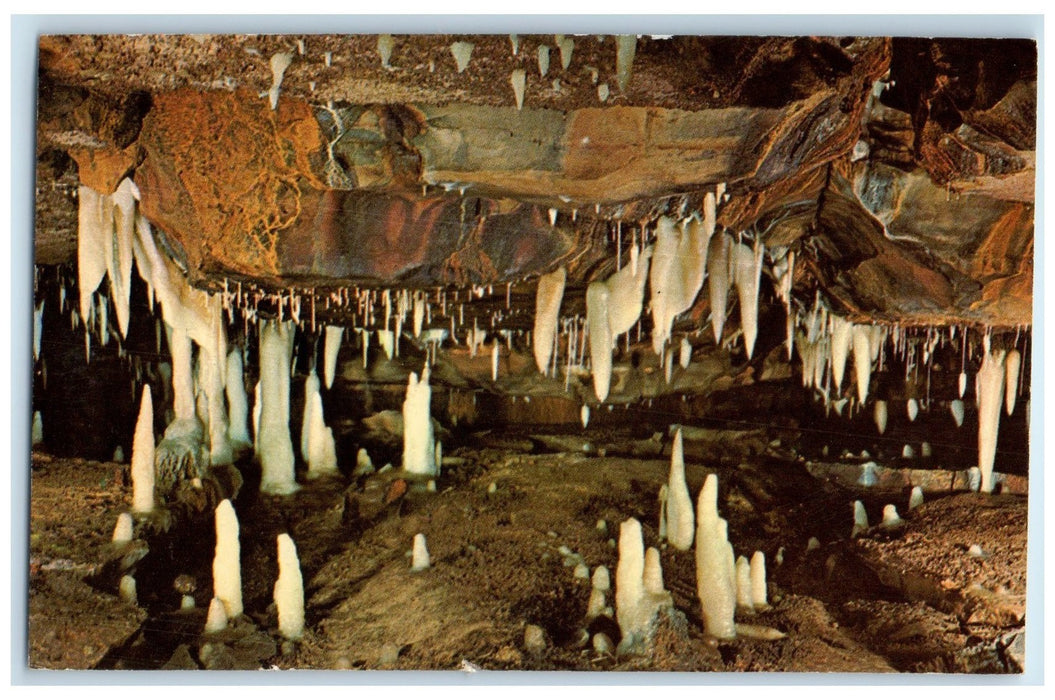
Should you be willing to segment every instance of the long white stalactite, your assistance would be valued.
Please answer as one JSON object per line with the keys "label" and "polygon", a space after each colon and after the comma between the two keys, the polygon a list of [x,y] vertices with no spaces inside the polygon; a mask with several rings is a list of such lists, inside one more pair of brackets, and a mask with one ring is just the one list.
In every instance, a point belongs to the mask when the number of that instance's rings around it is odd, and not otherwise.
{"label": "long white stalactite", "polygon": [[982,365],[976,377],[976,389],[978,400],[978,418],[979,422],[978,443],[978,466],[981,472],[981,492],[991,493],[994,487],[993,474],[1001,410],[1004,403],[1004,386],[1006,375],[1005,358],[1006,350],[991,350],[989,338],[987,335],[983,340],[984,350]]}
{"label": "long white stalactite", "polygon": [[540,277],[536,292],[535,314],[532,338],[535,362],[539,372],[546,374],[548,369],[554,346],[558,323],[559,314],[565,288],[567,273],[563,266],[553,272]]}
{"label": "long white stalactite", "polygon": [[[676,229],[673,221],[667,217],[661,217],[657,222],[650,280],[653,324],[652,339],[653,350],[660,356],[670,335],[674,317],[691,307],[703,283],[706,272],[709,242],[714,231],[714,219],[708,216],[705,223],[693,218],[683,227]],[[708,197],[713,201],[713,194],[708,193]]]}
{"label": "long white stalactite", "polygon": [[344,332],[344,327],[338,326],[327,325],[325,329],[324,352],[323,375],[324,382],[327,389],[331,389],[335,376],[338,356],[340,347]]}
{"label": "long white stalactite", "polygon": [[294,492],[299,488],[295,481],[294,466],[295,462],[289,425],[290,415],[290,369],[293,335],[292,322],[273,321],[264,322],[260,328],[260,340],[259,361],[261,380],[261,409],[259,426],[258,453],[262,470],[260,490],[265,493],[276,495],[286,495]]}

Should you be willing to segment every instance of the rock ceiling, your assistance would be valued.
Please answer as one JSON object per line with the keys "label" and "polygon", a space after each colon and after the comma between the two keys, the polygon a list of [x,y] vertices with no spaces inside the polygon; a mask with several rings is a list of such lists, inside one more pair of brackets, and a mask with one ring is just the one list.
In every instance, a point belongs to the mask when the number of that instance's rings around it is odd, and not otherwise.
{"label": "rock ceiling", "polygon": [[[759,236],[768,249],[790,248],[798,254],[793,285],[795,297],[808,301],[819,291],[845,316],[908,324],[964,323],[1008,327],[1032,323],[1037,46],[1030,40],[726,37],[619,40],[611,36],[446,36],[43,35],[39,44],[36,259],[42,265],[76,260],[77,183],[111,194],[124,177],[132,177],[141,194],[140,207],[199,285],[216,287],[225,277],[276,286],[516,284],[564,264],[574,290],[614,270],[615,248],[661,216],[682,217],[700,209],[705,192],[725,187],[717,225]],[[460,67],[451,45],[472,43],[468,64]],[[281,53],[293,60],[278,80],[272,67]],[[525,78],[521,108],[514,87],[519,74]]]}

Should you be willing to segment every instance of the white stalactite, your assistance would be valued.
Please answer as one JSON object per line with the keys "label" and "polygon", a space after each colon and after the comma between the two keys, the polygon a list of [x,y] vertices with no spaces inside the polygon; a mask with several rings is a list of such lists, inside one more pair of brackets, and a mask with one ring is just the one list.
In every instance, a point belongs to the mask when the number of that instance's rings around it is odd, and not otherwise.
{"label": "white stalactite", "polygon": [[836,392],[841,391],[846,362],[850,346],[853,328],[852,323],[832,314],[830,318],[832,375],[835,385]]}
{"label": "white stalactite", "polygon": [[1006,377],[1005,357],[1007,352],[1003,350],[991,351],[986,337],[985,348],[982,364],[977,376],[979,430],[978,437],[978,466],[981,471],[981,492],[991,493],[994,486],[993,473],[997,442],[1001,409],[1004,402],[1004,384]]}
{"label": "white stalactite", "polygon": [[691,496],[686,482],[682,431],[679,427],[675,434],[672,447],[671,465],[669,470],[667,499],[667,539],[674,548],[683,551],[688,550],[692,545],[695,532],[695,519]]}
{"label": "white stalactite", "polygon": [[741,325],[746,353],[749,360],[753,355],[753,351],[757,336],[758,310],[758,295],[764,250],[764,246],[760,241],[756,240],[753,248],[740,244],[734,244],[731,263],[733,281],[737,289],[740,312]]}
{"label": "white stalactite", "polygon": [[540,277],[537,287],[533,336],[533,348],[536,365],[541,373],[546,374],[553,351],[554,341],[556,335],[560,308],[566,282],[566,269],[562,267],[555,271]]}
{"label": "white stalactite", "polygon": [[605,282],[608,292],[608,325],[613,344],[618,336],[629,331],[639,319],[642,309],[645,284],[647,280],[653,248],[650,246],[639,254],[636,248],[631,248],[631,258],[636,260],[636,265],[627,266],[610,276]]}
{"label": "white stalactite", "polygon": [[491,357],[491,371],[492,381],[496,383],[498,376],[500,354],[499,353],[499,343],[497,338],[493,339]]}
{"label": "white stalactite", "polygon": [[260,380],[261,406],[258,447],[262,471],[260,491],[275,495],[287,495],[294,492],[299,488],[295,480],[294,466],[295,462],[289,424],[290,418],[290,369],[294,331],[292,321],[267,321],[260,328]]}
{"label": "white stalactite", "polygon": [[880,435],[884,434],[887,426],[888,416],[888,409],[887,402],[883,400],[876,400],[874,408],[874,418],[878,431]]}
{"label": "white stalactite", "polygon": [[113,214],[113,205],[110,197],[99,193],[89,187],[81,185],[78,191],[78,260],[77,264],[80,318],[87,324],[92,312],[92,296],[102,281],[106,273],[106,261],[105,252],[112,244],[114,227]]}
{"label": "white stalactite", "polygon": [[222,601],[228,619],[233,619],[242,614],[243,608],[240,560],[239,525],[236,513],[230,501],[224,498],[215,510],[216,545],[213,563],[213,579],[214,597]]}
{"label": "white stalactite", "polygon": [[279,633],[287,640],[299,640],[304,634],[304,594],[303,579],[295,543],[288,534],[282,533],[276,537],[279,573],[274,587],[273,596],[277,612]]}
{"label": "white stalactite", "polygon": [[149,385],[144,385],[141,398],[140,409],[134,433],[131,463],[131,473],[133,484],[132,510],[136,513],[148,513],[153,511],[155,504],[155,437],[154,433],[152,395]]}
{"label": "white stalactite", "polygon": [[587,317],[590,351],[592,379],[595,395],[602,404],[609,395],[612,369],[612,351],[613,339],[609,329],[608,312],[609,291],[607,285],[599,281],[595,281],[588,286],[586,295]]}
{"label": "white stalactite", "polygon": [[418,474],[435,475],[437,471],[435,460],[435,447],[432,422],[430,413],[431,391],[429,384],[429,369],[426,364],[419,381],[418,375],[412,372],[408,379],[406,396],[403,406],[403,469],[408,472]]}
{"label": "white stalactite", "polygon": [[226,394],[229,414],[228,438],[234,448],[239,450],[249,447],[252,443],[248,429],[248,403],[245,389],[242,353],[240,349],[236,348],[228,354],[227,361],[225,390]]}
{"label": "white stalactite", "polygon": [[338,355],[343,335],[345,330],[344,327],[327,325],[325,330],[324,353],[323,376],[326,389],[332,388],[333,381],[335,377]]}
{"label": "white stalactite", "polygon": [[683,228],[676,228],[673,221],[667,217],[660,217],[657,223],[650,278],[652,315],[653,319],[652,346],[657,355],[661,354],[670,334],[674,317],[691,307],[703,283],[707,267],[708,247],[714,228],[708,229],[704,223],[694,218]]}
{"label": "white stalactite", "polygon": [[909,398],[906,403],[906,412],[910,422],[914,422],[919,413],[919,404],[917,400],[913,398]]}
{"label": "white stalactite", "polygon": [[854,325],[852,331],[852,342],[858,401],[862,406],[867,402],[872,366],[872,353],[870,345],[872,336],[872,326]]}
{"label": "white stalactite", "polygon": [[729,290],[731,286],[731,278],[729,266],[730,256],[731,238],[723,233],[712,237],[708,246],[707,271],[712,327],[716,344],[720,345],[725,321]]}
{"label": "white stalactite", "polygon": [[1005,361],[1006,365],[1005,388],[1005,407],[1007,415],[1012,415],[1016,403],[1018,382],[1021,365],[1021,355],[1018,350],[1012,349],[1007,354]]}
{"label": "white stalactite", "polygon": [[963,426],[965,415],[965,405],[963,401],[959,399],[950,401],[949,406],[950,412],[958,428]]}
{"label": "white stalactite", "polygon": [[133,241],[135,234],[135,222],[137,211],[138,190],[132,181],[125,177],[112,196],[114,223],[112,238],[105,251],[105,258],[108,276],[110,280],[111,296],[115,305],[119,331],[122,338],[126,337],[129,323],[130,310],[131,273],[133,258]]}

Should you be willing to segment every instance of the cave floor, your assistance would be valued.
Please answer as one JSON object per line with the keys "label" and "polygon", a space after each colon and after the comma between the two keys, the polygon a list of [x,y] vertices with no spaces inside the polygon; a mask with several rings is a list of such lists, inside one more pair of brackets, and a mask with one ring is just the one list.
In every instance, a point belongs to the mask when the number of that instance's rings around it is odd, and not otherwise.
{"label": "cave floor", "polygon": [[[729,538],[737,554],[766,553],[771,610],[752,616],[738,614],[738,622],[773,628],[787,634],[775,642],[748,637],[718,642],[703,635],[696,592],[694,554],[661,547],[665,585],[688,628],[662,627],[648,653],[632,656],[596,652],[587,634],[606,632],[617,641],[619,628],[603,617],[588,625],[585,618],[591,583],[574,575],[575,564],[609,567],[614,585],[619,523],[633,516],[642,522],[645,546],[657,546],[657,491],[667,478],[669,456],[630,456],[593,434],[587,451],[572,449],[585,440],[579,433],[546,439],[492,435],[448,453],[434,493],[395,470],[358,478],[342,477],[305,482],[296,494],[281,498],[255,494],[250,479],[235,503],[241,523],[245,615],[219,636],[200,635],[211,592],[212,528],[200,527],[199,546],[185,536],[147,541],[152,553],[138,564],[139,608],[116,597],[116,582],[101,574],[114,522],[131,498],[126,465],[33,455],[31,484],[28,648],[30,668],[129,669],[288,669],[899,672],[1004,673],[1022,671],[1025,592],[1026,498],[1020,495],[937,494],[906,515],[907,491],[852,490],[834,480],[814,478],[792,453],[773,441],[761,452],[714,464],[694,457],[692,442],[686,441],[687,482],[694,497],[708,472],[719,474],[719,511],[729,522]],[[274,534],[288,531],[298,546],[305,585],[306,631],[296,645],[280,641],[271,594],[277,569]],[[874,527],[863,537],[850,539],[852,503],[861,498],[876,523],[884,503],[896,503],[906,522],[894,531]],[[409,557],[413,536],[420,531],[427,539],[432,568],[412,574]],[[180,597],[171,584],[179,573],[194,576],[196,608],[178,612]],[[525,642],[527,626],[542,628],[541,642]],[[812,536],[821,546],[807,551]]]}

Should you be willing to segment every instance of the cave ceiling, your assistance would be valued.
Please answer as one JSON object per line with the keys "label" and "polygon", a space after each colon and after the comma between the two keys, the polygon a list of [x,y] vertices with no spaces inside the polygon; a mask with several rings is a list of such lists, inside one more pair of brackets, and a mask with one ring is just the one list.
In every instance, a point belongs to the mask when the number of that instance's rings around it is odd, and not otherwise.
{"label": "cave ceiling", "polygon": [[[274,287],[533,285],[532,279],[563,264],[572,290],[612,272],[619,247],[665,215],[679,220],[701,210],[706,193],[719,191],[718,227],[759,239],[769,250],[796,250],[793,295],[807,301],[819,292],[844,316],[905,324],[970,324],[1005,327],[1031,324],[1036,153],[1037,52],[1032,40],[686,36],[621,40],[611,36],[475,36],[51,35],[39,39],[36,263],[67,264],[77,260],[77,185],[109,195],[128,176],[140,191],[140,207],[198,286],[214,288],[230,279]],[[451,44],[472,43],[468,64],[460,67]],[[271,67],[282,53],[293,59],[278,81]],[[525,86],[519,108],[514,83],[522,74]]]}

